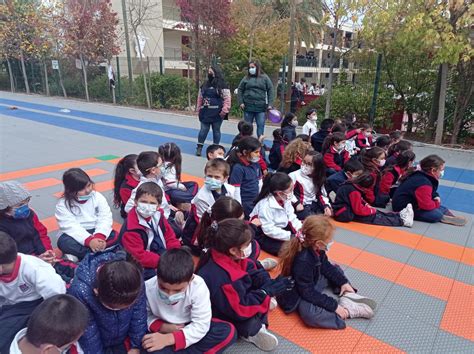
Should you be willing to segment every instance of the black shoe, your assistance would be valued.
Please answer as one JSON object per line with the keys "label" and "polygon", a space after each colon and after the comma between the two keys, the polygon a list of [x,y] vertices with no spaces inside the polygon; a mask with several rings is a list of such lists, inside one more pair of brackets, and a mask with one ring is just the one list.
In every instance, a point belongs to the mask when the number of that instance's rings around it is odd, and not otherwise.
{"label": "black shoe", "polygon": [[199,144],[198,143],[195,154],[197,156],[201,156],[202,154],[203,145]]}

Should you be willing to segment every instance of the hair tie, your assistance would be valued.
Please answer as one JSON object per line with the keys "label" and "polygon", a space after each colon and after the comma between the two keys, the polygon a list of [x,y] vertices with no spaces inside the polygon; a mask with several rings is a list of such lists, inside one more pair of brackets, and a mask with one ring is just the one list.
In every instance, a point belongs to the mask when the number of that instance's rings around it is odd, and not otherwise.
{"label": "hair tie", "polygon": [[305,236],[301,230],[296,233],[296,237],[300,243],[303,243],[305,239]]}
{"label": "hair tie", "polygon": [[215,220],[213,221],[212,222],[210,226],[213,231],[217,231],[218,229],[218,224]]}

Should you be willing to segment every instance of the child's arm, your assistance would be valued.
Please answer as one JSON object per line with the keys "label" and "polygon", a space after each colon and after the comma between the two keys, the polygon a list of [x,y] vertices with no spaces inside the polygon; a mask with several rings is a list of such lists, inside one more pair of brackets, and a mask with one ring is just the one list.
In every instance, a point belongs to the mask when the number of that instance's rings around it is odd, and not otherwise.
{"label": "child's arm", "polygon": [[221,112],[220,112],[222,117],[229,113],[231,106],[231,94],[229,89],[222,89],[223,106]]}
{"label": "child's arm", "polygon": [[166,188],[173,189],[178,189],[180,188],[180,184],[177,178],[176,170],[174,166],[170,167],[166,167],[162,175],[162,180],[163,180],[166,187]]}
{"label": "child's arm", "polygon": [[29,274],[28,279],[35,287],[36,292],[44,299],[46,299],[59,294],[66,294],[66,288],[65,283],[50,264],[42,261],[36,258],[38,264],[35,264],[34,269],[30,269],[26,274]]}
{"label": "child's arm", "polygon": [[262,224],[261,227],[264,234],[269,237],[275,239],[285,241],[290,240],[291,236],[291,232],[276,226],[274,222],[274,216],[270,212],[270,208],[262,208],[259,212],[258,218],[259,218]]}
{"label": "child's arm", "polygon": [[179,248],[181,247],[181,243],[176,236],[176,235],[174,231],[167,220],[164,215],[164,212],[160,210],[161,214],[161,218],[163,219],[163,223],[165,228],[164,234],[164,238],[166,243],[166,249]]}
{"label": "child's arm", "polygon": [[335,265],[330,262],[326,254],[323,255],[321,255],[321,274],[322,274],[333,284],[338,287],[340,287],[345,284],[349,282],[349,281],[345,276],[342,271],[338,269]]}
{"label": "child's arm", "polygon": [[139,185],[131,191],[131,193],[130,197],[124,207],[125,212],[128,213],[129,213],[131,209],[135,206],[135,200],[136,192],[139,186]]}
{"label": "child's arm", "polygon": [[154,269],[157,267],[160,256],[156,253],[149,251],[145,250],[143,242],[139,233],[132,231],[127,230],[122,237],[122,244],[126,251],[132,255],[144,268],[150,268]]}
{"label": "child's arm", "polygon": [[202,92],[200,88],[198,94],[197,98],[196,111],[198,111],[199,112],[202,106],[202,99],[203,101]]}
{"label": "child's arm", "polygon": [[426,185],[422,185],[415,190],[415,196],[417,201],[418,207],[422,210],[432,210],[440,207],[440,201],[437,199],[432,199],[432,196],[433,190],[432,186]]}
{"label": "child's arm", "polygon": [[39,256],[40,255],[49,250],[52,250],[52,244],[47,232],[47,228],[41,222],[38,218],[37,214],[32,210],[33,216],[33,225],[35,229],[38,233],[39,237],[36,237],[33,239],[35,251],[35,255]]}
{"label": "child's arm", "polygon": [[379,191],[384,194],[389,194],[391,186],[394,184],[394,176],[391,172],[387,171],[382,175],[382,176],[379,188]]}
{"label": "child's arm", "polygon": [[97,201],[97,207],[99,211],[97,218],[95,229],[93,237],[103,238],[104,240],[108,238],[112,230],[112,226],[113,222],[112,213],[110,207],[107,202],[107,201],[103,195],[97,192],[95,193]]}
{"label": "child's arm", "polygon": [[241,186],[243,179],[243,171],[240,165],[236,164],[232,169],[231,176],[230,174],[229,180],[229,184],[233,185],[235,188],[235,193],[241,196]]}
{"label": "child's arm", "polygon": [[87,246],[92,239],[92,235],[84,228],[80,224],[77,219],[75,215],[67,208],[64,200],[60,200],[56,206],[55,215],[57,221],[61,232],[66,234],[72,237],[76,241],[82,245]]}
{"label": "child's arm", "polygon": [[131,196],[132,192],[132,190],[128,188],[120,188],[119,192],[122,203],[125,205],[127,204]]}
{"label": "child's arm", "polygon": [[323,161],[327,168],[331,168],[335,170],[335,171],[339,171],[342,170],[341,166],[337,165],[334,160],[334,154],[330,153],[331,152],[327,152],[324,154]]}
{"label": "child's arm", "polygon": [[354,214],[358,216],[368,216],[373,215],[375,214],[377,210],[376,209],[372,207],[363,200],[361,195],[359,191],[354,191],[349,194],[349,198],[351,203],[351,207]]}
{"label": "child's arm", "polygon": [[133,307],[128,334],[130,341],[131,349],[140,349],[142,345],[142,340],[147,331],[147,317],[146,304],[145,287],[142,283],[142,290],[136,302],[132,305]]}

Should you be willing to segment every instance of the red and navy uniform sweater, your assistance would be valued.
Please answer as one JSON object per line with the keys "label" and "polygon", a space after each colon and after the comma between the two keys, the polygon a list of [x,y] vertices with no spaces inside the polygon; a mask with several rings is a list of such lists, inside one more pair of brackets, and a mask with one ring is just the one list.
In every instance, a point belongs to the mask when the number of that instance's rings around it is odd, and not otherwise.
{"label": "red and navy uniform sweater", "polygon": [[405,170],[400,167],[401,166],[395,165],[388,168],[383,171],[380,183],[379,192],[385,194],[389,194],[391,190],[391,187],[397,183],[402,175],[405,173]]}
{"label": "red and navy uniform sweater", "polygon": [[273,169],[273,170],[277,170],[279,168],[285,148],[288,143],[284,141],[278,141],[274,140],[271,148],[269,154],[269,163],[270,161],[269,167]]}
{"label": "red and navy uniform sweater", "polygon": [[197,272],[205,281],[209,289],[212,306],[213,317],[228,321],[233,323],[245,321],[257,315],[264,315],[269,311],[270,297],[259,288],[270,280],[269,274],[265,270],[258,268],[254,262],[249,258],[237,261],[211,248],[209,259]]}
{"label": "red and navy uniform sweater", "polygon": [[335,146],[331,146],[328,151],[325,152],[323,158],[325,166],[338,172],[342,170],[344,166],[344,165],[350,158],[349,152],[345,149],[340,152],[340,153],[333,147]]}
{"label": "red and navy uniform sweater", "polygon": [[337,192],[335,201],[332,205],[334,213],[334,217],[337,221],[344,222],[352,221],[356,217],[365,217],[375,215],[377,210],[369,205],[364,199],[364,190],[360,187],[350,182],[347,182],[340,186]]}
{"label": "red and navy uniform sweater", "polygon": [[181,247],[180,241],[177,239],[175,234],[165,217],[162,209],[159,211],[161,215],[158,226],[160,228],[164,238],[166,249],[163,248],[159,246],[161,242],[157,241],[158,234],[156,234],[148,250],[148,236],[147,229],[139,223],[138,215],[134,207],[129,213],[126,220],[122,226],[119,238],[126,251],[130,254],[145,268],[150,268],[155,270],[158,264],[161,254],[168,249],[177,248]]}
{"label": "red and navy uniform sweater", "polygon": [[[358,148],[362,149],[370,147],[373,145],[373,141],[372,136],[366,137],[364,133],[362,131],[360,134],[359,132],[355,141]],[[367,142],[368,140],[368,144]]]}
{"label": "red and navy uniform sweater", "polygon": [[30,209],[30,213],[28,217],[24,219],[16,219],[6,216],[0,218],[0,230],[12,236],[17,245],[18,252],[29,255],[39,256],[48,250],[53,250],[52,245],[45,226],[40,221],[34,211]]}
{"label": "red and navy uniform sweater", "polygon": [[347,131],[345,134],[346,139],[350,139],[358,135],[357,129],[354,129]]}
{"label": "red and navy uniform sweater", "polygon": [[240,195],[246,218],[250,213],[255,205],[254,201],[258,195],[259,191],[259,181],[263,176],[260,163],[251,163],[243,159],[239,159],[240,162],[233,164],[229,179],[230,184],[236,187],[240,187]]}
{"label": "red and navy uniform sweater", "polygon": [[439,197],[437,190],[439,182],[436,177],[423,171],[416,171],[404,180],[397,189],[392,199],[392,207],[394,211],[400,211],[406,207],[410,202],[412,205],[414,210],[421,210],[428,211],[436,209],[440,207],[440,201],[433,198]]}
{"label": "red and navy uniform sweater", "polygon": [[127,173],[124,180],[122,182],[120,186],[119,192],[121,200],[121,206],[120,204],[121,213],[125,215],[126,215],[124,208],[128,201],[132,193],[132,190],[136,188],[140,182],[133,178],[133,176],[129,173]]}
{"label": "red and navy uniform sweater", "polygon": [[376,167],[372,169],[367,169],[367,170],[373,178],[373,183],[370,187],[362,189],[365,193],[365,198],[370,204],[374,204],[380,188],[381,174],[378,168]]}

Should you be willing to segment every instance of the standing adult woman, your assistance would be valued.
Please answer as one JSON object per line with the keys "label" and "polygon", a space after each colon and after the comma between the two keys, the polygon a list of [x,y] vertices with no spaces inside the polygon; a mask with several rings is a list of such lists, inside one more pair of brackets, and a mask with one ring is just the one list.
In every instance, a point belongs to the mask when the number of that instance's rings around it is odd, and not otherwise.
{"label": "standing adult woman", "polygon": [[227,119],[228,114],[231,106],[231,98],[230,91],[223,77],[221,70],[216,66],[211,66],[208,71],[208,80],[201,86],[198,96],[197,107],[199,111],[199,118],[201,126],[198,136],[198,141],[196,151],[196,156],[201,156],[203,146],[209,131],[212,125],[213,137],[213,144],[220,144],[221,134],[220,130],[223,119]]}
{"label": "standing adult woman", "polygon": [[255,119],[257,126],[257,136],[259,137],[264,134],[265,119],[265,113],[267,109],[270,109],[274,99],[274,88],[270,79],[261,69],[259,62],[255,61],[250,61],[248,69],[248,73],[241,81],[238,88],[238,98],[240,106],[244,111],[244,120],[252,124]]}

